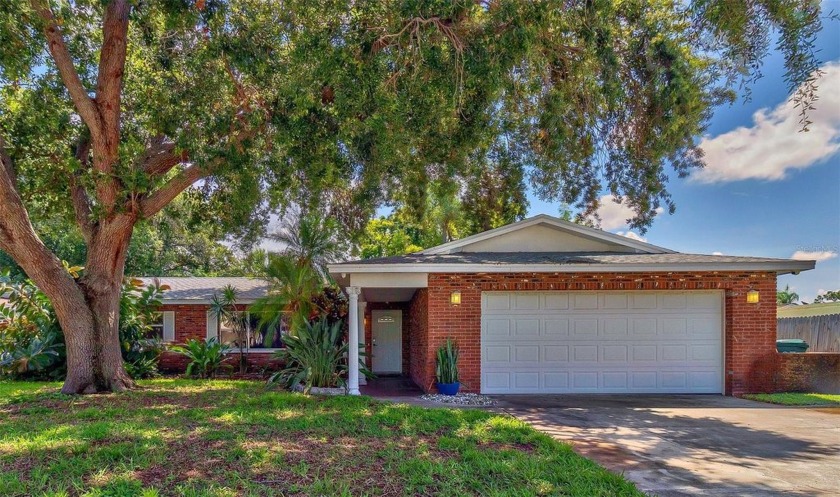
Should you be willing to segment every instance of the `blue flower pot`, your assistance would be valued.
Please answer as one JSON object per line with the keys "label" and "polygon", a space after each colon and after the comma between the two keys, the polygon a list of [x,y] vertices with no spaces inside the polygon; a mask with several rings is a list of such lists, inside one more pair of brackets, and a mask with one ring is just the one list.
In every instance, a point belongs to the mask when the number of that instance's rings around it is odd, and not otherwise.
{"label": "blue flower pot", "polygon": [[437,389],[440,394],[453,396],[458,393],[460,387],[460,383],[456,382],[457,383],[437,383]]}

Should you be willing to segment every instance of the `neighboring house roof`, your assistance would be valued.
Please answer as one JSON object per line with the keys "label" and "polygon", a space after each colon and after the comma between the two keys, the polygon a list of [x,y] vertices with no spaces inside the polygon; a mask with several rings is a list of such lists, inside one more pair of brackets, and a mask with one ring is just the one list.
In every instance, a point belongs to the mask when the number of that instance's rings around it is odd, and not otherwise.
{"label": "neighboring house roof", "polygon": [[675,271],[770,271],[781,273],[797,272],[814,268],[815,262],[761,257],[686,254],[544,215],[539,215],[526,220],[408,255],[353,261],[329,265],[330,272],[334,274],[388,272],[394,273],[465,272],[650,272]]}
{"label": "neighboring house roof", "polygon": [[789,305],[777,308],[777,318],[782,319],[787,318],[811,317],[816,316],[840,314],[840,302],[832,302],[828,303],[819,303],[803,305]]}
{"label": "neighboring house roof", "polygon": [[166,304],[175,301],[186,303],[207,303],[223,288],[229,285],[233,286],[237,291],[238,300],[243,303],[248,303],[266,295],[269,288],[269,283],[262,279],[242,277],[140,277],[146,286],[157,282],[161,285],[167,285],[170,289],[163,293],[162,299]]}

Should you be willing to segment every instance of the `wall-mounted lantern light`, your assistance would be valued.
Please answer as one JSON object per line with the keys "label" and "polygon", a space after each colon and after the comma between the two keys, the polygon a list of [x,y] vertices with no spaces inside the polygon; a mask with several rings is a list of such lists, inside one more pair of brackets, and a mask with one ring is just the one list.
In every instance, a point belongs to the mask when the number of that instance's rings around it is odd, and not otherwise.
{"label": "wall-mounted lantern light", "polygon": [[457,291],[455,291],[451,293],[450,298],[450,303],[454,305],[460,305],[461,303],[461,292]]}
{"label": "wall-mounted lantern light", "polygon": [[760,297],[760,295],[758,291],[753,289],[751,289],[746,293],[747,299],[747,303],[754,304],[759,303]]}

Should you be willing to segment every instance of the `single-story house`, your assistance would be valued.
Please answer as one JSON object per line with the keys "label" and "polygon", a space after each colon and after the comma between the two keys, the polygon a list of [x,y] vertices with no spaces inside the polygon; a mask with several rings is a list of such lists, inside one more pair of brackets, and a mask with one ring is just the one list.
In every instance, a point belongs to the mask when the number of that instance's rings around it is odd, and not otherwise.
{"label": "single-story house", "polygon": [[[158,337],[168,344],[182,344],[193,338],[202,340],[212,338],[216,338],[226,342],[233,342],[236,338],[232,331],[217,319],[210,309],[210,305],[215,294],[220,293],[223,288],[229,285],[237,290],[237,303],[246,308],[257,299],[267,294],[270,285],[265,280],[243,277],[142,277],[144,285],[158,284],[167,286],[168,290],[163,293],[160,320],[153,327]],[[279,334],[275,333],[270,344],[265,339],[265,334],[260,332],[257,325],[258,318],[255,316],[250,319],[252,332],[248,344],[248,362],[256,368],[271,365],[273,352],[279,347]],[[183,371],[186,366],[186,359],[182,356],[168,352],[161,357],[161,368],[168,371]]]}
{"label": "single-story house", "polygon": [[[427,391],[434,390],[436,349],[451,336],[461,349],[460,374],[465,391],[489,393],[714,393],[731,395],[772,390],[779,359],[776,350],[776,276],[815,268],[813,261],[682,253],[541,214],[525,220],[408,255],[331,264],[328,271],[347,294],[350,303],[349,340],[364,342],[368,367],[377,375],[402,374]],[[245,278],[159,278],[171,289],[164,294],[160,334],[165,340],[180,343],[190,338],[224,337],[226,331],[208,311],[213,294],[229,283],[239,290],[241,303],[246,306],[269,290],[264,280]],[[249,362],[266,366],[277,344],[265,344],[256,333],[249,346]],[[165,369],[183,369],[183,358],[167,353],[161,362]],[[348,382],[351,393],[358,393],[359,371],[351,367]]]}
{"label": "single-story house", "polygon": [[[373,372],[381,374],[396,373],[407,375],[424,390],[434,390],[436,349],[451,336],[461,349],[460,376],[466,391],[497,394],[574,393],[716,393],[730,395],[772,390],[779,360],[776,350],[776,276],[815,268],[815,261],[682,253],[541,214],[529,219],[408,255],[331,264],[328,271],[347,292],[350,302],[350,340],[364,340]],[[355,394],[357,373],[351,368],[349,388]]]}

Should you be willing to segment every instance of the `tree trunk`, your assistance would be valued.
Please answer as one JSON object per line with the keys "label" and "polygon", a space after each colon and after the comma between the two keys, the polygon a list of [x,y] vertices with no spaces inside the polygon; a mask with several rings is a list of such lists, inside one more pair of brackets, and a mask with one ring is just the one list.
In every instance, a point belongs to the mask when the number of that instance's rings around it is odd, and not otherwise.
{"label": "tree trunk", "polygon": [[[124,370],[119,337],[120,299],[126,254],[135,221],[133,216],[118,215],[99,224],[88,248],[85,272],[79,283],[88,307],[89,322],[84,324],[89,328],[81,336],[90,336],[89,340],[71,340],[72,333],[65,332],[67,341],[68,373],[62,393],[87,393],[109,391],[122,391],[134,387],[134,382]],[[63,329],[73,329],[74,322],[66,324],[60,320]]]}

